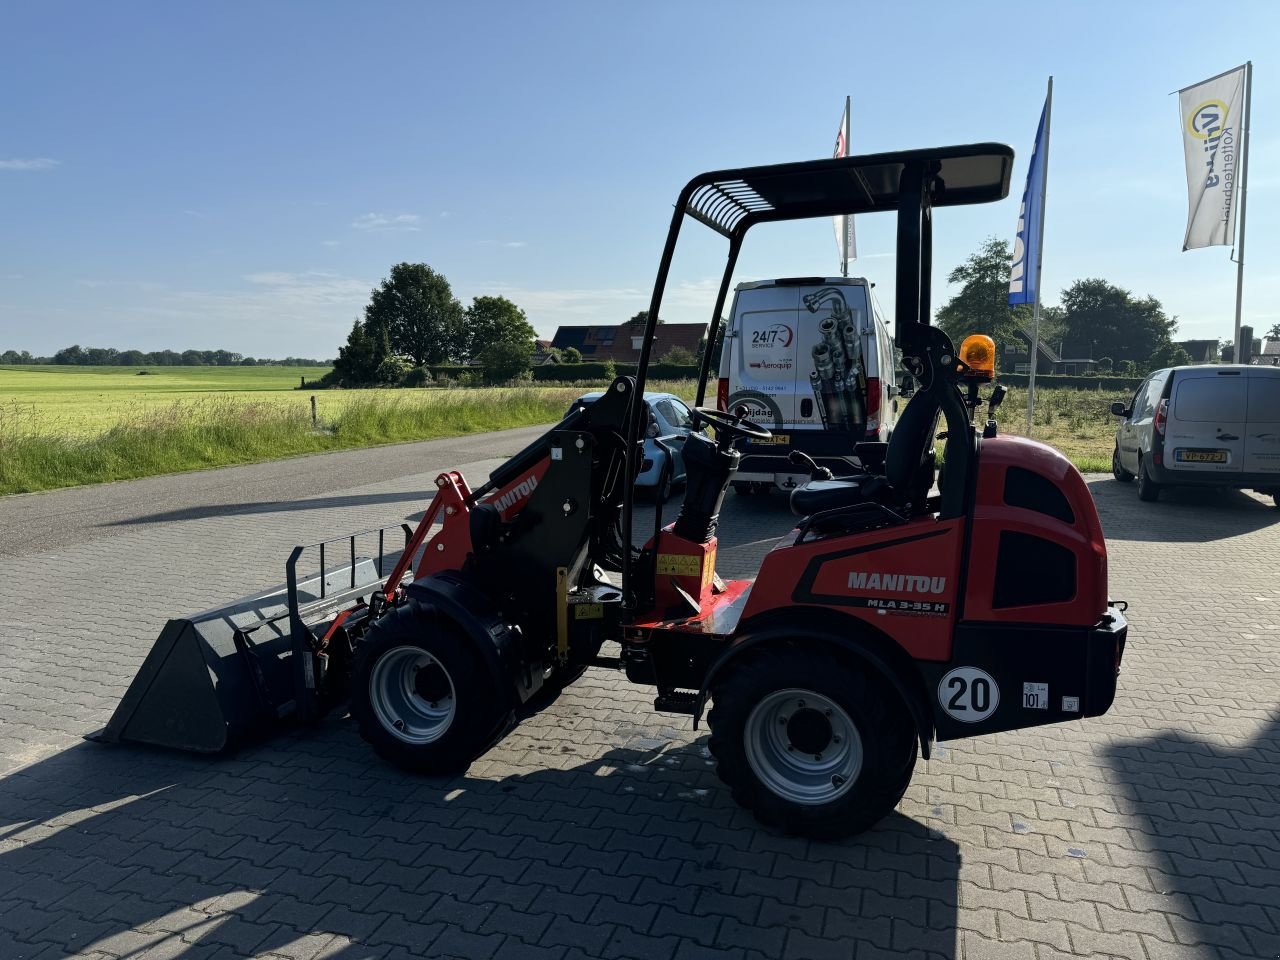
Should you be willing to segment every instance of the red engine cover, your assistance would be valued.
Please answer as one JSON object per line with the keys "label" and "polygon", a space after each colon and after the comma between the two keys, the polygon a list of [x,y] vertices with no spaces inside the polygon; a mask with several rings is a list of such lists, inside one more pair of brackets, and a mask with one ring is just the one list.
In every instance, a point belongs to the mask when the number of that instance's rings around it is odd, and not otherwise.
{"label": "red engine cover", "polygon": [[[1015,436],[983,440],[980,456],[964,618],[972,620],[1094,626],[1106,612],[1108,598],[1106,546],[1094,501],[1081,474],[1064,455],[1044,444]],[[1007,578],[1015,572],[1007,551],[1002,559],[1002,539],[1010,534],[1049,542],[1052,552],[1067,551],[1074,562],[1074,591],[1054,602],[998,603],[997,573]],[[1038,569],[1020,571],[1031,577],[1055,577],[1055,571],[1037,564]],[[1070,578],[1072,565],[1064,553],[1060,580]]]}

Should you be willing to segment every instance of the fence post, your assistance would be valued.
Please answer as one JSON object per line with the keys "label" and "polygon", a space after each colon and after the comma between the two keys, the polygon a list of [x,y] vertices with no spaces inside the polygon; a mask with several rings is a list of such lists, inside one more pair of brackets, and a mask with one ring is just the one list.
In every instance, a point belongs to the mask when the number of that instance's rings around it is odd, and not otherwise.
{"label": "fence post", "polygon": [[313,428],[317,427],[317,409],[316,396],[312,394],[310,398],[311,414]]}

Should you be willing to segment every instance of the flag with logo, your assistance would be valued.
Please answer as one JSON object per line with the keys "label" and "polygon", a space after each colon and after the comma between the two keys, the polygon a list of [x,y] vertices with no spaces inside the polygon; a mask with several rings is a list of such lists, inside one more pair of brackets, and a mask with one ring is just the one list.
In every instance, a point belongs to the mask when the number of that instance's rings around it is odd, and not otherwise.
{"label": "flag with logo", "polygon": [[1042,111],[1021,204],[1014,247],[1007,303],[1011,306],[1036,302],[1038,295],[1038,272],[1035,268],[1039,258],[1042,241],[1043,210],[1047,161],[1047,130],[1048,100]]}
{"label": "flag with logo", "polygon": [[[833,216],[835,237],[842,265],[842,272],[849,260],[856,259],[856,248],[853,217],[848,215]],[[849,156],[850,98],[846,96],[846,102],[833,153],[833,158],[841,158]]]}
{"label": "flag with logo", "polygon": [[1232,245],[1234,241],[1241,134],[1246,83],[1246,67],[1242,66],[1179,91],[1179,104],[1187,179],[1189,210],[1183,250],[1219,245]]}

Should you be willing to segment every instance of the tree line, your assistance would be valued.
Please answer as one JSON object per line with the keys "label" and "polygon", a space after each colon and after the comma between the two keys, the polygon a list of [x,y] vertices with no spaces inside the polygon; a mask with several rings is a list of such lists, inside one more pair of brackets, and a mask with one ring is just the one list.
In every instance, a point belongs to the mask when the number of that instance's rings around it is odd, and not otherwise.
{"label": "tree line", "polygon": [[[1141,297],[1098,277],[1077,280],[1061,291],[1059,304],[1040,307],[1040,339],[1065,359],[1091,358],[1099,371],[1133,374],[1191,362],[1191,357],[1173,341],[1178,318],[1167,314],[1159,300],[1152,296]],[[970,333],[984,333],[1003,344],[1021,342],[1032,334],[1032,306],[1009,307],[1007,297],[1012,255],[1007,242],[993,236],[948,275],[948,282],[961,288],[936,314],[936,323],[957,343]]]}
{"label": "tree line", "polygon": [[262,365],[285,366],[329,366],[331,361],[296,357],[287,357],[283,359],[257,358],[226,350],[142,351],[72,345],[58,351],[51,357],[34,356],[28,351],[7,350],[0,354],[0,364],[43,364],[97,366],[255,366]]}

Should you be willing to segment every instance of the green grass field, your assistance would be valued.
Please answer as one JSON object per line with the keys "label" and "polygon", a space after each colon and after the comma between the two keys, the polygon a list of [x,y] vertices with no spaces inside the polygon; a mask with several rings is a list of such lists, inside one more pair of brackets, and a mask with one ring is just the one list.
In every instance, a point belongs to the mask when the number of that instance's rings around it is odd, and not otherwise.
{"label": "green grass field", "polygon": [[295,389],[303,376],[314,381],[328,371],[327,367],[174,367],[4,366],[0,366],[0,406],[11,418],[17,410],[35,418],[40,423],[68,435],[84,436],[99,433],[135,416],[180,402],[190,402],[214,396],[237,397],[257,402],[308,405],[307,395]]}
{"label": "green grass field", "polygon": [[[235,367],[160,367],[143,377],[126,367],[0,366],[0,495],[251,462],[308,453],[451,436],[554,422],[577,396],[604,384],[541,385],[509,388],[317,391],[317,425],[311,422],[310,392],[295,390],[300,376],[317,379],[325,368]],[[1112,391],[1053,389],[1039,391],[1033,436],[1062,450],[1084,471],[1108,470],[1115,425],[1108,412]],[[1022,434],[1025,426],[1025,390],[1012,389],[999,417],[1003,433]],[[649,389],[675,393],[693,401],[694,382],[649,383]]]}

